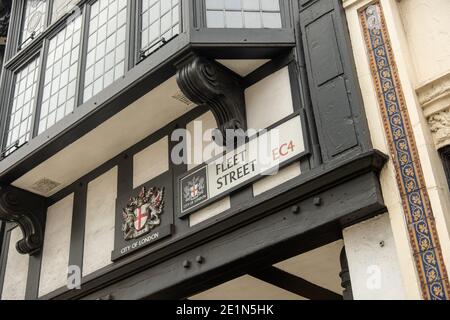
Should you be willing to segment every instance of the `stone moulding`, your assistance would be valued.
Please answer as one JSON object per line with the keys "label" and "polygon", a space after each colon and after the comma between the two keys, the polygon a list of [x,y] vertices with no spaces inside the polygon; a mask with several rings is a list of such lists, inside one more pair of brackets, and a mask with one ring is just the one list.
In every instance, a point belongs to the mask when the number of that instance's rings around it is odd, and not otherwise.
{"label": "stone moulding", "polygon": [[427,118],[429,126],[433,135],[437,150],[449,145],[450,145],[450,73],[446,74],[420,86],[416,91],[418,96],[419,101],[423,109],[425,117]]}
{"label": "stone moulding", "polygon": [[436,113],[432,115],[428,118],[428,123],[430,127],[436,146],[438,150],[450,145],[450,109],[449,109]]}

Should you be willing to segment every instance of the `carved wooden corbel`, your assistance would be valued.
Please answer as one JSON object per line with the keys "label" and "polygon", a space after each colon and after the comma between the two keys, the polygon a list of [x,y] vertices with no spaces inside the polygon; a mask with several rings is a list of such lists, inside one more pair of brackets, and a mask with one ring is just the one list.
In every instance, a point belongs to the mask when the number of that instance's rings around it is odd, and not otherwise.
{"label": "carved wooden corbel", "polygon": [[242,137],[246,129],[245,98],[244,93],[244,89],[241,83],[241,78],[218,63],[207,58],[194,55],[191,55],[178,64],[177,83],[184,95],[195,104],[208,106],[216,120],[222,137],[226,137],[220,141],[215,140],[217,143],[230,146],[229,143],[236,144],[236,139],[229,135],[227,130],[233,130],[234,135]]}
{"label": "carved wooden corbel", "polygon": [[10,186],[6,186],[0,185],[0,220],[18,224],[22,231],[23,235],[23,239],[17,242],[16,247],[17,251],[21,254],[25,254],[34,255],[38,253],[42,247],[43,243],[43,231],[44,225],[43,220],[45,209],[45,199],[26,191]]}

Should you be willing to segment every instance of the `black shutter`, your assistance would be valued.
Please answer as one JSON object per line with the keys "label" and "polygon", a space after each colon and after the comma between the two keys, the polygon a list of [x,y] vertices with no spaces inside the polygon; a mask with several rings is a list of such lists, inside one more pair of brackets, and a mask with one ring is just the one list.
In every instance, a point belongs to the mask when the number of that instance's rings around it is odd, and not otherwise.
{"label": "black shutter", "polygon": [[371,148],[367,125],[364,115],[362,100],[357,81],[345,14],[342,7],[341,0],[300,0],[300,28],[308,76],[309,86],[322,153],[323,160],[327,161],[349,151],[362,151]]}

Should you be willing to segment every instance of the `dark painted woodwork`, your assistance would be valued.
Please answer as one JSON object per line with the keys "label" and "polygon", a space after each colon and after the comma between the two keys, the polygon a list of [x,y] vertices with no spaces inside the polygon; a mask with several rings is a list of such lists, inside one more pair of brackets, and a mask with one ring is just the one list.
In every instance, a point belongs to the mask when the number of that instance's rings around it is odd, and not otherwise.
{"label": "dark painted woodwork", "polygon": [[352,289],[350,274],[346,252],[345,247],[341,250],[340,257],[340,259],[341,271],[339,275],[341,279],[341,285],[344,290],[343,289],[343,294],[344,300],[353,300],[353,296]]}
{"label": "dark painted woodwork", "polygon": [[300,23],[301,29],[301,37],[303,45],[311,95],[323,159],[325,161],[341,155],[347,151],[359,147],[362,151],[367,150],[371,147],[370,141],[367,137],[367,124],[365,119],[362,100],[357,81],[345,17],[340,0],[319,0],[317,1],[301,1]]}
{"label": "dark painted woodwork", "polygon": [[[287,52],[295,46],[295,35],[290,26],[294,25],[292,19],[298,15],[291,11],[290,1],[280,1],[284,29],[276,30],[253,30],[236,29],[216,30],[205,28],[193,28],[194,20],[205,15],[201,4],[204,0],[194,1],[182,0],[182,16],[183,32],[137,65],[133,64],[135,52],[132,50],[137,48],[135,29],[131,24],[133,15],[129,13],[128,20],[130,25],[127,39],[129,46],[126,56],[130,68],[123,78],[117,81],[90,100],[76,108],[73,114],[67,116],[43,134],[35,137],[28,143],[0,162],[0,175],[4,183],[10,183],[85,134],[176,73],[173,63],[190,51],[208,55],[212,59],[220,58],[259,59],[276,58],[280,53]],[[34,55],[40,52],[45,57],[47,50],[43,43],[64,26],[71,13],[66,14],[47,28],[22,50],[16,51],[22,20],[23,1],[16,1],[12,9],[10,40],[6,49],[6,67],[0,87],[0,99],[1,111],[0,132],[5,133],[9,108],[9,96],[14,72],[22,66]],[[88,0],[80,0],[78,4],[84,13],[89,10]],[[79,70],[83,70],[86,58],[83,54],[80,58]],[[132,1],[128,1],[129,10],[133,10]],[[79,75],[80,83],[84,76],[84,70]],[[85,31],[88,18],[83,20]],[[40,109],[39,102],[36,110]]]}
{"label": "dark painted woodwork", "polygon": [[43,250],[34,255],[29,257],[29,264],[28,269],[26,289],[25,296],[25,300],[35,300],[38,298],[39,290],[40,276],[41,272],[42,258]]}
{"label": "dark painted woodwork", "polygon": [[[377,152],[369,152],[370,145],[353,67],[347,32],[341,6],[338,0],[300,1],[281,1],[285,20],[291,14],[292,21],[283,21],[284,30],[202,30],[200,0],[192,1],[182,0],[185,32],[133,68],[132,48],[136,45],[132,40],[126,57],[130,68],[124,77],[81,106],[44,134],[37,137],[0,163],[1,182],[10,183],[108,119],[140,97],[177,73],[180,59],[192,53],[205,57],[225,79],[241,79],[212,60],[219,58],[236,58],[240,59],[277,58],[253,73],[237,86],[231,86],[232,97],[242,95],[244,88],[289,62],[291,80],[296,77],[301,87],[300,94],[292,94],[298,111],[306,114],[309,143],[312,147],[311,169],[302,161],[302,175],[256,198],[250,197],[250,189],[240,190],[232,194],[232,208],[210,220],[191,228],[185,220],[175,219],[175,235],[163,242],[142,250],[84,278],[81,291],[69,291],[64,286],[42,299],[81,298],[182,298],[237,276],[339,239],[342,228],[372,216],[385,210],[377,176],[386,158]],[[6,53],[7,67],[0,86],[1,104],[6,107],[13,72],[40,50],[45,56],[46,48],[41,44],[64,25],[66,16],[45,30],[32,44],[16,54],[16,41],[19,37],[21,0],[13,7],[11,38]],[[49,204],[76,190],[80,182],[86,183],[115,165],[119,165],[118,191],[120,195],[130,194],[132,190],[132,155],[172,129],[164,128],[103,165],[48,200]],[[79,203],[73,214],[79,219],[72,228],[71,261],[82,261],[82,240],[73,238],[84,235],[85,203]],[[27,298],[36,297],[40,270],[40,255],[35,255],[30,263]],[[218,93],[212,101],[219,104],[219,111],[227,106],[225,115],[221,115],[222,122],[236,124],[235,119],[240,117],[238,108],[234,111],[234,101],[225,101]],[[181,126],[207,110],[207,106],[201,106],[172,124]],[[185,166],[173,167],[163,180],[172,185],[185,170]],[[328,69],[318,66],[311,53],[330,58]],[[304,49],[299,42],[295,52],[295,31],[290,29],[290,25],[300,26]],[[324,33],[307,36],[307,31],[315,28]],[[316,43],[330,53],[314,52]],[[1,119],[5,119],[8,108],[2,107]],[[183,261],[192,261],[189,269],[183,267]],[[1,121],[0,132],[4,131],[7,122]],[[295,205],[301,210],[294,214],[290,209]],[[198,256],[204,257],[203,263],[195,263]],[[313,203],[316,198],[321,198],[320,205]],[[80,71],[84,64],[84,56],[80,62]],[[299,8],[303,17],[299,24]],[[130,40],[135,39],[130,30]],[[329,98],[335,93],[335,101]],[[195,20],[200,24],[193,26]]]}
{"label": "dark painted woodwork", "polygon": [[273,266],[257,271],[250,272],[250,275],[256,278],[293,293],[310,300],[343,300],[342,296],[332,291],[314,284],[304,279]]}
{"label": "dark painted woodwork", "polygon": [[241,132],[242,139],[246,128],[246,121],[244,88],[241,78],[218,63],[207,58],[194,55],[189,55],[178,63],[177,81],[178,85],[186,97],[197,105],[206,105],[212,112],[216,120],[221,135],[214,135],[216,142],[222,145],[235,146],[237,141],[231,136],[236,133]]}
{"label": "dark painted woodwork", "polygon": [[[161,290],[169,290],[172,298],[178,295],[178,291],[160,288],[156,290],[154,286],[174,284],[182,280],[188,280],[183,275],[186,271],[182,266],[184,260],[194,261],[197,256],[205,256],[205,263],[201,265],[203,269],[212,265],[221,266],[241,257],[246,257],[249,250],[259,255],[259,249],[267,248],[263,256],[267,258],[276,258],[281,252],[285,253],[280,260],[302,253],[297,251],[301,242],[306,246],[319,243],[322,245],[340,239],[342,228],[370,217],[385,210],[382,199],[377,176],[387,158],[376,151],[348,159],[342,159],[334,163],[322,166],[293,179],[286,184],[226,212],[206,222],[191,228],[180,228],[184,221],[176,219],[177,229],[176,234],[165,242],[140,251],[122,260],[83,279],[82,291],[68,292],[66,288],[62,288],[42,299],[54,299],[79,298],[97,291],[106,284],[111,284],[122,280],[132,288],[134,281],[132,275],[143,270],[148,270],[154,292],[151,295],[166,296]],[[301,209],[300,214],[293,214],[290,208],[297,204]],[[322,199],[321,206],[316,206],[313,201],[317,196]],[[183,269],[183,274],[172,274],[178,266]],[[298,238],[288,246],[284,242],[291,238]],[[212,274],[205,273],[201,278],[201,282]],[[277,223],[283,223],[283,228],[276,228]],[[321,229],[320,233],[310,236],[313,232]],[[98,297],[105,296],[108,292],[101,292]],[[173,265],[166,265],[167,260],[173,261]],[[197,270],[196,265],[188,270]],[[132,293],[128,298],[137,297]],[[256,238],[246,238],[254,234]],[[227,278],[229,270],[225,267]],[[247,269],[235,267],[241,271]],[[179,230],[186,230],[181,235]],[[211,281],[217,278],[212,276]],[[325,235],[331,233],[330,237]]]}
{"label": "dark painted woodwork", "polygon": [[16,246],[18,253],[34,255],[38,253],[41,249],[43,244],[43,231],[44,227],[43,223],[43,219],[45,212],[45,200],[44,198],[23,190],[10,186],[0,185],[0,220],[19,224],[23,234],[23,239],[18,242]]}
{"label": "dark painted woodwork", "polygon": [[[342,225],[338,222],[342,216],[347,215],[342,211],[344,202],[348,214],[354,214],[361,211],[370,212],[385,210],[380,202],[367,194],[376,195],[376,179],[372,180],[372,186],[362,177],[332,189],[324,199],[324,206],[317,208],[312,205],[312,199],[306,199],[298,203],[303,209],[302,214],[294,215],[290,212],[290,208],[281,210],[236,230],[232,231],[170,259],[150,266],[144,271],[129,277],[97,292],[89,295],[84,298],[93,299],[110,294],[116,299],[136,299],[149,298],[153,299],[168,298],[180,298],[187,297],[211,286],[247,273],[259,266],[272,264],[284,259],[310,250],[314,243],[319,246],[339,239]],[[199,254],[206,258],[203,265],[194,264],[188,269],[183,268],[183,260],[193,261]],[[352,192],[351,196],[346,192]]]}
{"label": "dark painted woodwork", "polygon": [[71,236],[70,245],[69,262],[69,266],[78,266],[82,271],[83,263],[84,240],[85,238],[86,212],[87,200],[87,184],[80,182],[74,192],[74,204],[72,213]]}

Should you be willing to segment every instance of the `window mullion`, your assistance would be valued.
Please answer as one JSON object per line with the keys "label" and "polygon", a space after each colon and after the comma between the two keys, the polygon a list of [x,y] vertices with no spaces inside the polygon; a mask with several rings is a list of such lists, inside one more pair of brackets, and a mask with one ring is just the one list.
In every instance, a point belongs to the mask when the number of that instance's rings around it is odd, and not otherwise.
{"label": "window mullion", "polygon": [[30,133],[30,139],[32,139],[38,135],[38,131],[39,127],[38,126],[42,103],[41,103],[44,84],[46,66],[47,62],[48,49],[49,39],[44,39],[42,47],[40,54],[40,60],[39,73],[37,87],[37,93],[35,99],[34,105],[34,109],[32,123]]}
{"label": "window mullion", "polygon": [[75,108],[81,105],[83,101],[84,82],[86,67],[85,69],[87,54],[87,49],[89,33],[90,4],[85,4],[82,10],[83,14],[82,21],[82,34],[80,44],[80,56],[79,54],[80,60],[78,66],[78,70],[77,74],[78,74],[76,87],[75,102]]}
{"label": "window mullion", "polygon": [[52,15],[54,3],[55,0],[46,0],[48,1],[47,6],[47,11],[46,22],[45,26],[47,27],[51,25],[52,19]]}
{"label": "window mullion", "polygon": [[127,73],[130,69],[134,67],[135,60],[135,56],[134,52],[137,52],[133,49],[135,46],[135,32],[136,28],[134,25],[138,19],[136,19],[137,7],[136,3],[140,1],[132,0],[127,0],[127,12],[126,33],[126,37],[125,44],[126,48],[125,59],[125,69],[126,67],[125,73]]}
{"label": "window mullion", "polygon": [[9,76],[11,81],[8,85],[6,92],[5,90],[6,95],[5,100],[7,102],[5,105],[4,116],[5,114],[2,130],[2,134],[0,154],[0,161],[3,157],[3,152],[8,148],[8,144],[9,126],[11,119],[11,115],[13,108],[14,89],[17,76],[17,73],[8,71],[5,70],[5,74],[7,72],[11,74]]}
{"label": "window mullion", "polygon": [[83,102],[84,94],[84,83],[86,68],[87,51],[89,34],[89,26],[91,10],[91,7],[89,3],[86,3],[83,8],[82,27],[82,37],[80,45],[80,61],[78,65],[78,76],[77,78],[75,106],[76,107],[80,106]]}

